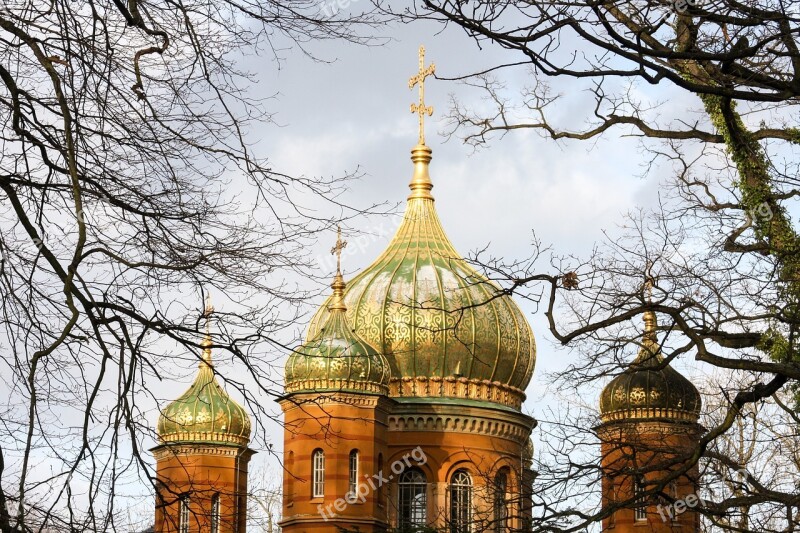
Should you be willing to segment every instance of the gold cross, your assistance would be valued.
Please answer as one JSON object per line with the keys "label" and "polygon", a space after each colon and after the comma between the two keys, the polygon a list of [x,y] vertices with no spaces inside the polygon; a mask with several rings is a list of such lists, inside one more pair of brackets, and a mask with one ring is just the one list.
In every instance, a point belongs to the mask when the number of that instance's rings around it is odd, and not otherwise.
{"label": "gold cross", "polygon": [[207,336],[210,331],[210,320],[211,316],[214,311],[214,308],[211,301],[211,295],[209,291],[205,298],[205,307],[203,315],[206,320],[205,327]]}
{"label": "gold cross", "polygon": [[432,116],[433,110],[432,106],[425,107],[424,94],[424,82],[426,77],[434,74],[435,70],[435,66],[432,62],[426,69],[424,66],[424,60],[425,50],[424,46],[420,46],[419,51],[419,70],[417,74],[409,79],[409,89],[413,89],[415,85],[419,84],[419,104],[411,104],[410,108],[412,113],[417,113],[419,117],[419,145],[425,145],[424,130],[424,115]]}
{"label": "gold cross", "polygon": [[347,241],[343,241],[341,237],[341,227],[337,227],[337,240],[335,246],[331,250],[331,254],[337,256],[337,273],[341,273],[341,253],[343,249],[348,245]]}

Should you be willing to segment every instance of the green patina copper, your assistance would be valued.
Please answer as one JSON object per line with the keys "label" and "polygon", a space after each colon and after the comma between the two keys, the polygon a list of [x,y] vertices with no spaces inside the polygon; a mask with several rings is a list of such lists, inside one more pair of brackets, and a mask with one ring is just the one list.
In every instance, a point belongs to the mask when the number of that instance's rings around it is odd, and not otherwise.
{"label": "green patina copper", "polygon": [[158,420],[158,435],[161,443],[193,442],[211,443],[244,446],[249,442],[251,423],[249,416],[242,406],[233,400],[217,382],[210,360],[210,348],[205,348],[204,357],[194,381],[187,391],[163,410]]}
{"label": "green patina copper", "polygon": [[[463,377],[471,380],[496,382],[524,391],[531,378],[535,362],[535,341],[528,322],[513,300],[496,285],[480,274],[457,252],[446,235],[439,220],[430,191],[432,185],[426,172],[431,150],[419,145],[412,153],[415,169],[411,195],[401,225],[388,247],[376,260],[349,283],[344,297],[348,320],[358,334],[388,359],[393,379]],[[308,338],[316,339],[331,313],[324,304],[313,318],[309,327]]]}
{"label": "green patina copper", "polygon": [[340,391],[372,392],[387,394],[390,372],[389,364],[385,357],[352,330],[348,323],[345,309],[341,302],[341,296],[345,286],[338,274],[337,279],[333,284],[334,292],[325,324],[313,338],[294,351],[288,358],[285,374],[285,388],[287,393],[303,392]]}
{"label": "green patina copper", "polygon": [[626,372],[613,379],[602,391],[600,401],[601,418],[604,422],[625,420],[665,418],[693,422],[697,421],[701,407],[701,398],[697,389],[690,381],[664,362],[655,333],[656,318],[654,313],[648,312],[645,316],[646,329],[639,354]]}

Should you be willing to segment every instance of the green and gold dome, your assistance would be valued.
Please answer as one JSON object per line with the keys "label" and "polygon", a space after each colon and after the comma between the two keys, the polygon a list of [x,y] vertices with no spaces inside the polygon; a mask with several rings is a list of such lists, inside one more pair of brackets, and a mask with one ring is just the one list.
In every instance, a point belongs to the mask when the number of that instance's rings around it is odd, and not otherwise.
{"label": "green and gold dome", "polygon": [[250,440],[251,424],[250,418],[244,408],[229,396],[216,380],[211,361],[210,337],[206,336],[203,343],[204,347],[202,359],[196,378],[187,391],[169,405],[161,412],[158,422],[157,429],[159,444],[176,443],[205,443],[242,446],[246,446]]}
{"label": "green and gold dome", "polygon": [[[357,334],[384,355],[391,366],[390,395],[394,397],[451,397],[496,402],[519,409],[524,397],[524,390],[530,382],[535,362],[535,341],[529,324],[515,302],[496,285],[476,271],[456,250],[445,233],[434,206],[433,187],[428,170],[432,150],[422,140],[412,151],[414,174],[410,186],[411,191],[401,225],[385,251],[367,268],[350,281],[344,295],[348,323],[353,325]],[[331,315],[327,302],[315,314],[309,327],[308,338],[317,338]]]}
{"label": "green and gold dome", "polygon": [[341,274],[337,270],[325,323],[310,340],[295,350],[288,358],[285,370],[285,393],[333,391],[350,391],[386,394],[388,390],[390,368],[387,359],[356,333],[352,329],[348,324],[343,296],[346,287]]}
{"label": "green and gold dome", "polygon": [[601,421],[606,422],[653,419],[665,419],[688,422],[697,422],[701,408],[701,397],[696,387],[686,378],[665,362],[661,354],[656,332],[657,320],[655,313],[649,311],[644,314],[645,331],[638,356],[626,371],[612,380],[602,391],[600,401]]}

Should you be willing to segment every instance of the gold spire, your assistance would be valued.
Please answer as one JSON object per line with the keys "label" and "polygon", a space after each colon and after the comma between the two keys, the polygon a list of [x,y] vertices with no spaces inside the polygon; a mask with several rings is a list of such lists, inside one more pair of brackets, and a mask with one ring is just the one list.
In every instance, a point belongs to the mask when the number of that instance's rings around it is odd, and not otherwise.
{"label": "gold spire", "polygon": [[419,115],[419,132],[418,143],[411,151],[411,158],[414,165],[414,173],[409,186],[412,192],[408,199],[420,198],[434,200],[431,192],[433,185],[428,172],[428,166],[431,160],[432,149],[425,145],[424,128],[424,115],[432,116],[433,106],[425,106],[424,91],[425,78],[435,72],[435,65],[431,64],[425,69],[424,64],[424,58],[425,50],[423,45],[419,47],[419,70],[417,74],[409,79],[409,88],[413,89],[415,85],[419,84],[419,104],[411,104],[411,112]]}
{"label": "gold spire", "polygon": [[433,106],[425,106],[424,95],[424,81],[427,76],[432,75],[435,71],[435,66],[432,62],[426,69],[424,66],[424,60],[425,50],[424,46],[420,46],[419,51],[419,69],[417,74],[409,79],[409,89],[413,89],[415,85],[419,84],[419,104],[411,104],[410,108],[412,113],[417,113],[419,117],[419,130],[418,145],[425,145],[424,128],[424,115],[432,116],[433,110]]}
{"label": "gold spire", "polygon": [[344,302],[344,291],[346,287],[341,271],[341,253],[348,243],[341,238],[341,227],[337,227],[337,240],[334,246],[331,250],[331,254],[337,256],[337,270],[332,284],[333,294],[331,301],[328,307],[329,311],[337,310],[346,311],[346,306]]}
{"label": "gold spire", "polygon": [[[655,312],[651,310],[646,310],[643,315],[644,327],[644,333],[642,339],[642,346],[637,360],[641,362],[657,355],[659,348],[657,334],[657,316]],[[648,264],[644,287],[646,304],[651,304],[654,284],[654,279],[651,273],[651,263]]]}
{"label": "gold spire", "polygon": [[205,300],[205,307],[203,315],[205,319],[205,333],[204,338],[201,344],[203,347],[201,369],[204,365],[211,366],[211,349],[212,341],[210,331],[210,317],[214,310],[213,306],[211,302],[211,294],[207,292]]}

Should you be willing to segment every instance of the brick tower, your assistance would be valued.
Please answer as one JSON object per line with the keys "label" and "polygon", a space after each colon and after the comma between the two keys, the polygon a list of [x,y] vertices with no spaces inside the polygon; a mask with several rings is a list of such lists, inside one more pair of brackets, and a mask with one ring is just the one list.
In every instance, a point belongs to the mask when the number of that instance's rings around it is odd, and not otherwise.
{"label": "brick tower", "polygon": [[[423,120],[433,109],[424,103],[423,81],[435,70],[432,64],[425,67],[422,47],[417,71],[408,86],[419,86],[420,100],[411,107],[419,116],[419,140],[410,152],[413,168],[403,220],[383,253],[344,285],[338,273],[333,295],[319,309],[309,324],[308,344],[291,355],[286,370],[286,397],[281,400],[285,418],[284,533],[333,533],[337,529],[362,532],[386,529],[406,533],[432,528],[453,533],[505,533],[522,530],[530,523],[532,483],[530,437],[535,421],[521,411],[535,363],[535,344],[532,330],[513,298],[475,269],[452,245],[437,214],[429,168],[433,152],[425,143]],[[347,495],[355,486],[353,480],[367,483],[365,500],[348,504]],[[481,217],[483,212],[468,212],[475,201],[466,201],[461,210],[465,217]]]}
{"label": "brick tower", "polygon": [[603,531],[618,533],[694,533],[699,531],[699,515],[695,511],[700,502],[698,492],[698,469],[696,464],[679,474],[687,464],[686,460],[696,448],[702,429],[697,423],[702,400],[694,385],[664,361],[656,335],[657,323],[655,312],[647,312],[644,317],[645,329],[638,356],[625,372],[611,381],[601,393],[601,424],[597,429],[601,444],[601,462],[603,470],[602,491],[603,507],[612,513],[603,520]]}
{"label": "brick tower", "polygon": [[[327,321],[316,336],[292,353],[286,364],[285,396],[279,401],[285,416],[283,518],[280,524],[284,533],[304,532],[337,533],[345,530],[369,533],[387,530],[386,509],[380,498],[384,489],[378,481],[383,459],[387,454],[387,431],[389,366],[387,360],[356,334],[348,323],[343,297],[345,286],[341,272],[337,269]],[[334,249],[339,256],[346,243],[339,238]]]}
{"label": "brick tower", "polygon": [[[187,391],[163,410],[158,421],[159,445],[151,450],[157,462],[156,471],[157,481],[155,527],[155,533],[246,533],[247,483],[248,462],[254,452],[248,448],[251,423],[247,412],[227,394],[217,381],[211,359],[211,339],[207,332],[202,358],[196,379]],[[212,312],[209,305],[206,313]]]}

